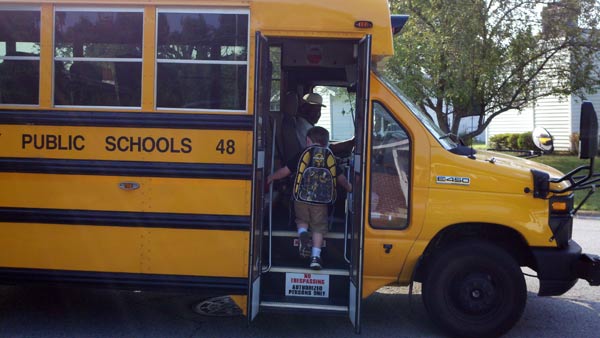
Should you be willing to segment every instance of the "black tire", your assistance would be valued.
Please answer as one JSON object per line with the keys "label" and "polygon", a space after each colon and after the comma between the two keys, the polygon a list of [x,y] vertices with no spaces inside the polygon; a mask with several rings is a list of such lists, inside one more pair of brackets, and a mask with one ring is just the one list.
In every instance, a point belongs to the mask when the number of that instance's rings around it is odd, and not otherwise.
{"label": "black tire", "polygon": [[511,329],[521,317],[526,303],[527,291],[524,277],[517,262],[505,251],[494,244],[482,241],[468,241],[444,248],[429,260],[422,288],[422,298],[428,312],[433,321],[449,333],[459,337],[497,337]]}

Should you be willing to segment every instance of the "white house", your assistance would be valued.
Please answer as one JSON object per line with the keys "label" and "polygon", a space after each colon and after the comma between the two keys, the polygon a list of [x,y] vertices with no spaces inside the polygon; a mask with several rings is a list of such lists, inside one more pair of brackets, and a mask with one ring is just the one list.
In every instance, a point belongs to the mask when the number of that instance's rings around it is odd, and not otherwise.
{"label": "white house", "polygon": [[[572,94],[571,96],[561,98],[557,97],[548,97],[538,100],[535,105],[522,111],[512,110],[501,114],[494,119],[487,128],[486,135],[486,141],[493,135],[505,133],[519,133],[531,131],[536,127],[543,127],[547,129],[554,138],[554,146],[556,151],[571,151],[571,134],[579,132],[579,127],[581,100]],[[600,113],[600,92],[592,95],[588,95],[586,101],[592,102],[597,113]]]}
{"label": "white house", "polygon": [[315,90],[323,96],[323,104],[327,106],[321,110],[321,117],[316,125],[326,128],[330,133],[330,139],[337,141],[350,139],[354,136],[353,113],[353,105],[351,105],[345,93],[337,94],[326,87],[319,87]]}
{"label": "white house", "polygon": [[[573,151],[571,141],[571,136],[575,133],[579,133],[580,119],[581,99],[575,95],[571,95],[566,97],[561,97],[551,96],[540,99],[532,106],[521,111],[513,110],[505,112],[493,119],[486,131],[486,144],[490,137],[497,134],[510,133],[520,133],[530,131],[537,127],[542,127],[548,130],[554,139],[554,149],[558,151]],[[600,115],[600,87],[597,93],[587,93],[585,100],[592,102],[597,113]],[[561,52],[555,56],[558,62],[568,63],[570,59],[569,52]],[[600,70],[600,54],[596,60],[596,68]],[[547,81],[552,81],[552,78],[548,78]]]}

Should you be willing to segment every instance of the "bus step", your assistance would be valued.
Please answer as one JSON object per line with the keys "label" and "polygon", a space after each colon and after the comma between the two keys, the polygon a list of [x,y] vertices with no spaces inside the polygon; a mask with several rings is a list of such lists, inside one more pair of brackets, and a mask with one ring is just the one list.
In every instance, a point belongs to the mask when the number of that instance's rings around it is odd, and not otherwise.
{"label": "bus step", "polygon": [[261,299],[267,301],[268,297],[288,302],[313,303],[335,305],[347,305],[348,301],[349,285],[349,275],[348,270],[340,269],[333,269],[313,270],[304,268],[284,267],[274,266],[268,272],[263,274],[261,278]]}
{"label": "bus step", "polygon": [[336,315],[344,315],[348,313],[348,306],[329,305],[300,303],[266,301],[262,301],[260,304],[261,311],[270,312],[291,312],[296,313],[300,312],[305,313],[322,313]]}
{"label": "bus step", "polygon": [[[273,237],[287,237],[295,238],[299,237],[297,231],[273,230],[275,231],[271,232],[273,233]],[[342,239],[345,237],[344,236],[343,232],[330,232],[325,235],[325,239]],[[268,236],[268,231],[264,231],[264,236]]]}
{"label": "bus step", "polygon": [[342,269],[329,269],[315,270],[308,268],[285,267],[281,266],[274,266],[268,271],[271,272],[286,273],[317,274],[335,276],[349,276],[349,271]]}
{"label": "bus step", "polygon": [[[295,232],[274,232],[272,240],[272,265],[277,266],[290,266],[300,268],[308,267],[309,263],[309,258],[304,258],[299,256],[298,237]],[[343,234],[337,233],[327,234],[321,254],[324,267],[331,269],[348,269],[348,264],[344,259],[344,247]],[[266,262],[268,258],[268,251],[263,252],[263,261]]]}

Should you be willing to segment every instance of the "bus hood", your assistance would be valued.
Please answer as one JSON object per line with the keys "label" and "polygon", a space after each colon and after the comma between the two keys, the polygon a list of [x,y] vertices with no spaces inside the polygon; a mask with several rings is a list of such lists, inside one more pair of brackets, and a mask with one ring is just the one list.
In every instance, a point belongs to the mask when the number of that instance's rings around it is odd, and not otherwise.
{"label": "bus hood", "polygon": [[[537,162],[503,153],[487,151],[478,151],[475,156],[478,161],[483,161],[494,164],[504,169],[501,171],[516,173],[516,172],[523,173],[529,173],[528,177],[531,177],[531,170],[536,170],[548,173],[551,179],[560,178],[564,176],[562,172],[550,166]],[[551,184],[551,189],[565,189],[569,184],[565,182],[558,184]]]}
{"label": "bus hood", "polygon": [[485,161],[493,163],[500,165],[528,171],[534,169],[546,172],[550,175],[551,178],[559,178],[563,176],[563,173],[556,169],[550,166],[537,162],[514,156],[509,155],[502,153],[487,151],[477,151],[475,156],[477,160]]}
{"label": "bus hood", "polygon": [[[472,157],[463,156],[454,154],[449,157],[447,151],[439,149],[433,152],[432,174],[433,178],[432,187],[439,189],[444,189],[515,194],[521,194],[527,190],[532,191],[534,187],[534,181],[532,170],[548,173],[550,178],[559,178],[564,175],[555,168],[529,160],[505,154],[485,151],[479,151]],[[558,184],[550,184],[550,190],[561,190],[568,187],[568,183],[563,182]]]}

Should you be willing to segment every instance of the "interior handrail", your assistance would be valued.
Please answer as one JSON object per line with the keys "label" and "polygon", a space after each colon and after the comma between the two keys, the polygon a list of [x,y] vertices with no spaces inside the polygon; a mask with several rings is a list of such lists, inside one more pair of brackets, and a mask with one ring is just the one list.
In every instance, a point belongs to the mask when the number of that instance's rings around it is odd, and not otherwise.
{"label": "interior handrail", "polygon": [[[268,244],[269,248],[268,255],[268,265],[262,268],[262,273],[269,272],[272,266],[272,235],[273,213],[273,181],[269,185],[269,206],[268,210],[269,214],[268,220],[269,219]],[[271,155],[271,163],[270,174],[272,175],[274,172],[274,165],[275,149],[277,130],[277,121],[274,119],[273,130],[272,150]]]}
{"label": "interior handrail", "polygon": [[[351,203],[349,196],[352,196],[352,200],[353,199],[352,192],[348,192],[345,203],[345,218],[344,241],[344,260],[349,264],[351,263],[350,259],[347,257],[348,247],[348,228],[350,209],[350,201]],[[346,170],[346,177],[347,177],[349,181],[351,177],[350,174],[350,170],[353,164],[352,165],[353,160],[352,159],[354,157],[351,157],[351,162],[347,169]]]}

